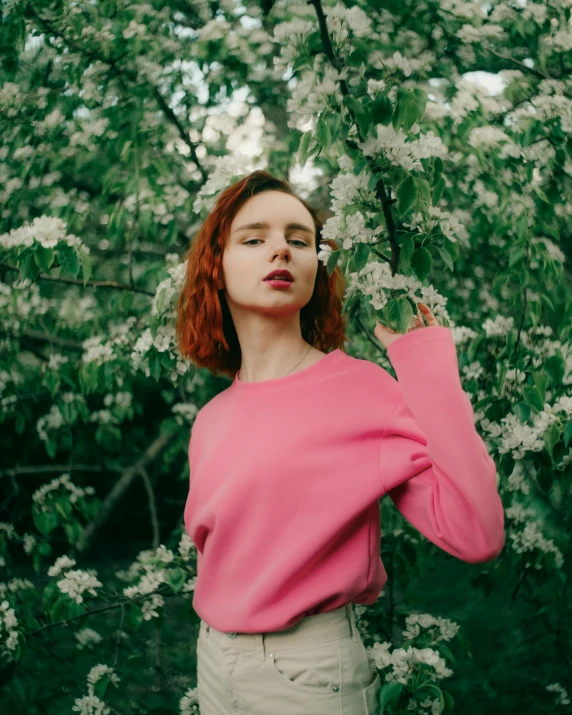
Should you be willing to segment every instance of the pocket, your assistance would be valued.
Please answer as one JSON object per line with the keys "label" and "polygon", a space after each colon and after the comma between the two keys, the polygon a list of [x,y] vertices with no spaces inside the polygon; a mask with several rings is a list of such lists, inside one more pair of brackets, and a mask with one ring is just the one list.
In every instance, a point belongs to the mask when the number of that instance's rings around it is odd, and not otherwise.
{"label": "pocket", "polygon": [[298,691],[315,695],[333,695],[337,697],[340,685],[341,673],[341,662],[336,640],[326,642],[288,648],[279,648],[269,651],[267,656],[273,671],[287,687]]}
{"label": "pocket", "polygon": [[367,715],[379,715],[380,711],[380,705],[379,700],[381,688],[381,680],[379,672],[376,668],[372,682],[364,689],[364,697],[366,705],[366,709]]}

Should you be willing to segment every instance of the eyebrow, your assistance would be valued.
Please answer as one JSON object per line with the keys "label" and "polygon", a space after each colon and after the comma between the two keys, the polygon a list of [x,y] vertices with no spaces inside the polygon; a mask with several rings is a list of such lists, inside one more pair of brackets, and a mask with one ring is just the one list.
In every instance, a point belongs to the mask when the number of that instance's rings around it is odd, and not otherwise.
{"label": "eyebrow", "polygon": [[[271,228],[269,224],[265,222],[254,222],[256,223],[247,224],[239,227],[234,230],[233,233],[236,233],[243,230],[258,229],[266,229]],[[299,230],[308,233],[312,236],[314,236],[314,231],[306,226],[302,224],[296,223],[289,223],[285,226],[287,230]]]}

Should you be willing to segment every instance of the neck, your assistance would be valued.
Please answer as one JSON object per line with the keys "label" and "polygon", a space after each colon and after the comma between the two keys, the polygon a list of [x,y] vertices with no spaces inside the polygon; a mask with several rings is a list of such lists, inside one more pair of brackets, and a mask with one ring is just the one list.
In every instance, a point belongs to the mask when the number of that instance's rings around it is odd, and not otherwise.
{"label": "neck", "polygon": [[278,346],[278,349],[269,349],[262,353],[254,355],[243,355],[239,375],[240,380],[244,382],[255,382],[283,377],[294,372],[298,369],[302,369],[313,349],[309,343],[303,342],[295,346]]}

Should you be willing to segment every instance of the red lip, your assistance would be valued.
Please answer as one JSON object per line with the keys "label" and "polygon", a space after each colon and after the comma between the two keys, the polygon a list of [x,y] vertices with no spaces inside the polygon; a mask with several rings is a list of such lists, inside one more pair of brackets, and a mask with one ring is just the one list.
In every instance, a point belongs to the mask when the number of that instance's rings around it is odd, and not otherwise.
{"label": "red lip", "polygon": [[281,269],[282,270],[277,270],[273,271],[266,276],[264,280],[268,280],[275,277],[284,277],[293,283],[294,279],[289,271]]}

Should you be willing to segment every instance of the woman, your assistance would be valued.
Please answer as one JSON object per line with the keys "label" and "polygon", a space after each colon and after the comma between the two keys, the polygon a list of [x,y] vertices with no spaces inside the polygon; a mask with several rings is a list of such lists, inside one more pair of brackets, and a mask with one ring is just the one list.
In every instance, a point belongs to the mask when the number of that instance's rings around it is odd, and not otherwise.
{"label": "woman", "polygon": [[[455,344],[450,329],[439,325],[427,305],[407,334],[400,335],[377,324],[374,333],[386,348],[399,381],[378,365],[344,353],[344,319],[341,315],[342,275],[337,266],[330,277],[319,259],[322,223],[315,209],[294,194],[288,184],[258,170],[224,191],[188,251],[187,275],[180,298],[177,330],[182,353],[210,371],[229,375],[234,382],[201,408],[194,423],[189,447],[190,483],[184,518],[186,529],[197,549],[197,577],[193,605],[200,618],[197,658],[199,702],[201,715],[371,715],[379,713],[380,675],[371,663],[355,623],[353,604],[373,604],[388,579],[380,557],[380,499],[387,493],[405,518],[434,544],[470,564],[494,559],[504,547],[504,515],[496,484],[496,467],[474,426],[473,408],[460,382]],[[286,282],[267,280],[277,270]]]}

